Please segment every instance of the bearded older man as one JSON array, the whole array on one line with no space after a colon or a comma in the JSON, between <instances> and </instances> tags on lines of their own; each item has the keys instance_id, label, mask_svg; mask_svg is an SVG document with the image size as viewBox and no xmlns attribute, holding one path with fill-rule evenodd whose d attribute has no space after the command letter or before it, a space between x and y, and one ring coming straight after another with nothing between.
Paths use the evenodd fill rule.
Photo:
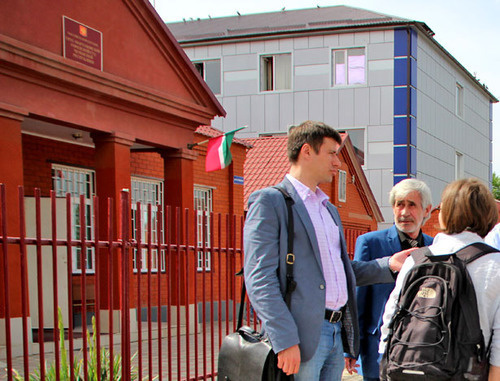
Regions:
<instances>
[{"instance_id":1,"label":"bearded older man","mask_svg":"<svg viewBox=\"0 0 500 381\"><path fill-rule=\"evenodd\" d=\"M385 230L367 233L358 237L356 243L354 260L359 261L370 261L374 259L387 256L402 250L431 245L433 238L422 233L421 228L430 215L432 204L430 188L422 181L415 179L405 179L394 186L390 193L389 201L392 206L395 225ZM394 283L357 287L357 297L360 334L360 344L361 372L365 381L379 380L379 371L378 348L380 336L380 328L383 322L382 317L387 300L394 287Z\"/></svg>"}]
</instances>

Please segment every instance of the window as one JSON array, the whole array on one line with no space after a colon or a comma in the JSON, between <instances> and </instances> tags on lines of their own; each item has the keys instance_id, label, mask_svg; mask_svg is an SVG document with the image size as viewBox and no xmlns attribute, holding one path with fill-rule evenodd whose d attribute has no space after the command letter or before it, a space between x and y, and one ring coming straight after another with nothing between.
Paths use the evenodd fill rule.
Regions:
<instances>
[{"instance_id":1,"label":"window","mask_svg":"<svg viewBox=\"0 0 500 381\"><path fill-rule=\"evenodd\" d=\"M71 235L73 240L79 240L82 238L80 233L80 195L84 195L85 231L85 240L92 240L94 235L93 197L95 194L95 172L91 170L59 165L52 165L52 174L53 188L57 197L65 197L68 192L71 196L71 212L72 228ZM72 247L72 264L74 273L81 273L82 269L82 256L80 247ZM86 268L86 272L94 273L94 248L88 246L85 250L86 254L85 258Z\"/></svg>"},{"instance_id":2,"label":"window","mask_svg":"<svg viewBox=\"0 0 500 381\"><path fill-rule=\"evenodd\" d=\"M287 54L267 55L261 56L260 63L261 82L260 89L262 91L266 91L291 90L291 54Z\"/></svg>"},{"instance_id":3,"label":"window","mask_svg":"<svg viewBox=\"0 0 500 381\"><path fill-rule=\"evenodd\" d=\"M346 175L347 177L346 171L340 170L338 172L338 177L339 181L338 183L339 187L338 192L338 196L339 202L346 202Z\"/></svg>"},{"instance_id":4,"label":"window","mask_svg":"<svg viewBox=\"0 0 500 381\"><path fill-rule=\"evenodd\" d=\"M159 237L163 235L163 231L158 232L158 212L163 199L163 182L155 180L143 179L133 177L131 180L131 197L132 203L131 207L132 235L132 239L138 240L140 230L141 243L147 244L150 236L152 244L159 243ZM144 247L141 251L141 271L146 272L148 269L148 249ZM151 271L156 272L158 269L158 249L151 249ZM138 262L137 249L135 249L133 255L133 266L135 272L138 268ZM148 223L148 204L151 204L151 230L149 230ZM161 270L165 271L165 264L164 257L162 254L161 263ZM140 211L137 207L138 202L140 202ZM140 217L140 225L139 222L139 215Z\"/></svg>"},{"instance_id":5,"label":"window","mask_svg":"<svg viewBox=\"0 0 500 381\"><path fill-rule=\"evenodd\" d=\"M365 164L364 158L365 156L364 151L365 153L365 128L353 128L349 129L339 130L339 132L346 132L349 136L355 151L356 157L361 166Z\"/></svg>"},{"instance_id":6,"label":"window","mask_svg":"<svg viewBox=\"0 0 500 381\"><path fill-rule=\"evenodd\" d=\"M210 60L193 62L196 69L214 94L221 94L221 63L220 58L216 60Z\"/></svg>"},{"instance_id":7,"label":"window","mask_svg":"<svg viewBox=\"0 0 500 381\"><path fill-rule=\"evenodd\" d=\"M333 74L332 86L366 84L366 71L365 52L365 48L350 48L352 49L332 50Z\"/></svg>"},{"instance_id":8,"label":"window","mask_svg":"<svg viewBox=\"0 0 500 381\"><path fill-rule=\"evenodd\" d=\"M462 118L463 118L464 114L464 91L463 86L462 86L458 83L456 83L456 115Z\"/></svg>"},{"instance_id":9,"label":"window","mask_svg":"<svg viewBox=\"0 0 500 381\"><path fill-rule=\"evenodd\" d=\"M455 155L455 180L459 179L464 178L464 155L456 150Z\"/></svg>"},{"instance_id":10,"label":"window","mask_svg":"<svg viewBox=\"0 0 500 381\"><path fill-rule=\"evenodd\" d=\"M211 218L210 214L212 211L212 189L208 188L195 186L194 191L194 207L197 212L197 246L201 248L204 243L205 248L209 249L211 241L210 218ZM211 271L211 253L207 252L203 256L203 251L198 251L197 268L198 271Z\"/></svg>"}]
</instances>

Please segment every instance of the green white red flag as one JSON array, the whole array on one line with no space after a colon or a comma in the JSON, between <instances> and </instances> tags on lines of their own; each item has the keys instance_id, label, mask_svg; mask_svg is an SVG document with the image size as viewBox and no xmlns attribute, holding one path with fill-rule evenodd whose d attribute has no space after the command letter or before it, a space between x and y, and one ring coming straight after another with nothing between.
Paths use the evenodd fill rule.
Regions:
<instances>
[{"instance_id":1,"label":"green white red flag","mask_svg":"<svg viewBox=\"0 0 500 381\"><path fill-rule=\"evenodd\" d=\"M206 172L218 170L225 168L231 164L232 160L232 156L230 151L230 147L235 133L246 127L242 127L235 130L226 133L218 137L213 138L209 139L208 146L207 145L206 163L205 168Z\"/></svg>"}]
</instances>

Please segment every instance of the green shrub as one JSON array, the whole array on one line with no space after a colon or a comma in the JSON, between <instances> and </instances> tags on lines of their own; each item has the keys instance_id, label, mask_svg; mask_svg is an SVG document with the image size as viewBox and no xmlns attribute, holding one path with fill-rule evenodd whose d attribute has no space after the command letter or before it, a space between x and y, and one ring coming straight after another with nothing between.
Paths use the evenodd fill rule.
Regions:
<instances>
[{"instance_id":1,"label":"green shrub","mask_svg":"<svg viewBox=\"0 0 500 381\"><path fill-rule=\"evenodd\" d=\"M110 379L110 354L109 350L105 348L101 348L100 360L101 364L101 371L100 378L97 374L97 362L96 327L95 317L92 317L92 324L93 330L92 337L87 330L88 353L87 372L89 380L114 381L121 381L122 361L120 353L114 355L112 364L113 370L113 380ZM59 307L58 312L59 344L61 357L60 358L60 381L71 381L70 367L68 355L65 345L62 314ZM84 362L82 357L79 361L75 361L73 366L75 379L79 381L84 379ZM45 377L46 381L56 380L56 363L51 363L48 367L45 363L46 372ZM29 381L41 381L40 366L29 374ZM13 369L14 381L24 381L25 379L21 376L17 370ZM137 369L132 365L131 374L131 380L138 380ZM133 361L137 354L136 352L131 359Z\"/></svg>"}]
</instances>

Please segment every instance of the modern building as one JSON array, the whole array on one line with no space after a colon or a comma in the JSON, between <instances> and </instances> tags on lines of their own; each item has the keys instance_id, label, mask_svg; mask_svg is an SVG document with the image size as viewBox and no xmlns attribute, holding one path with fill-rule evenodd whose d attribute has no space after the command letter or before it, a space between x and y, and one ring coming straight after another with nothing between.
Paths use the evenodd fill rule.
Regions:
<instances>
[{"instance_id":1,"label":"modern building","mask_svg":"<svg viewBox=\"0 0 500 381\"><path fill-rule=\"evenodd\" d=\"M300 10L283 10L278 12L186 21L167 24L196 68L227 111L226 119L217 118L212 125L226 132L244 124L250 126L240 135L246 137L270 135L286 132L288 127L308 119L321 120L339 130L348 132L386 221L393 221L387 195L393 184L407 177L416 177L429 183L436 201L447 182L463 176L475 176L491 184L492 138L492 104L499 100L434 39L434 33L425 23L346 6L335 6Z\"/></svg>"}]
</instances>

